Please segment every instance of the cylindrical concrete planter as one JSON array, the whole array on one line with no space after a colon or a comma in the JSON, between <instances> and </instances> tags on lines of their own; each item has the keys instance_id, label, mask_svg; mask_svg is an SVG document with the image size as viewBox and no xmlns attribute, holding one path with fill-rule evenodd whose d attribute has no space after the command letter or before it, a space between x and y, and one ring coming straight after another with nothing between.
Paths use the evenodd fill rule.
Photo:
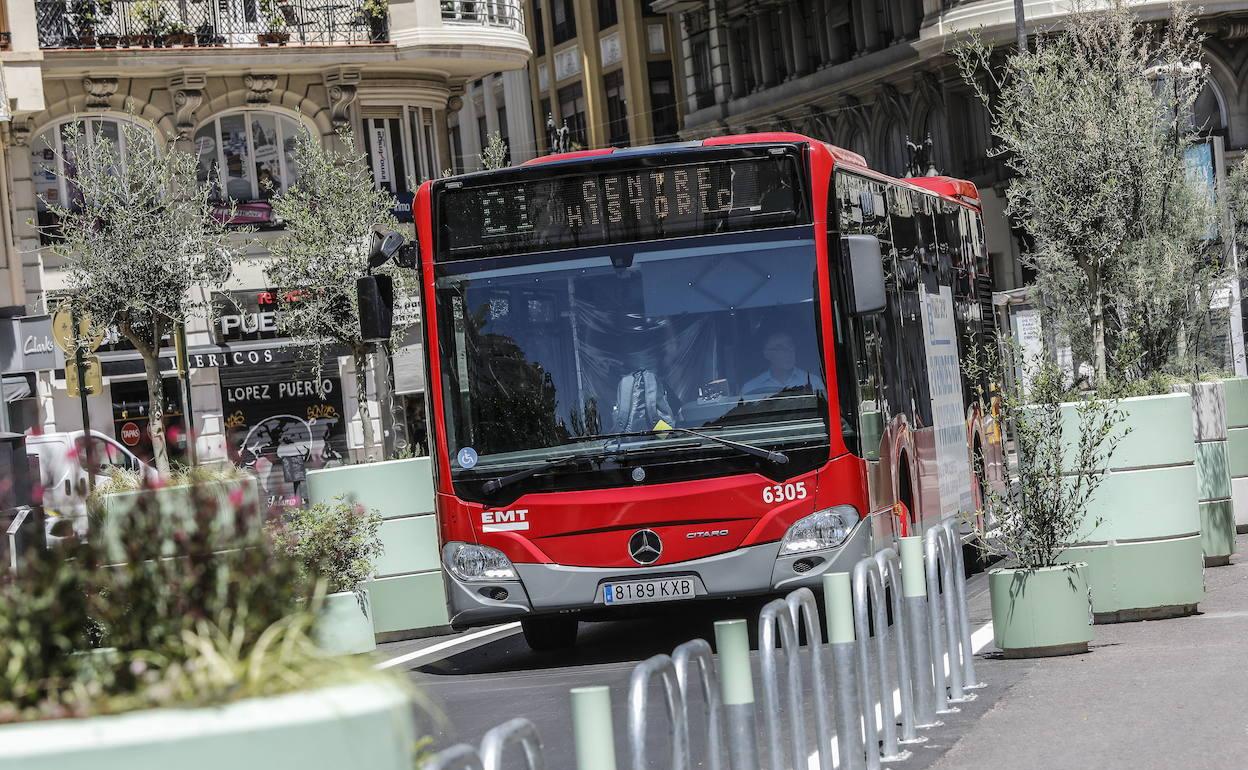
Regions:
<instances>
[{"instance_id":1,"label":"cylindrical concrete planter","mask_svg":"<svg viewBox=\"0 0 1248 770\"><path fill-rule=\"evenodd\" d=\"M98 770L109 767L130 770L220 770L224 768L264 768L268 770L341 770L348 767L375 770L410 770L416 737L409 696L397 685L387 682L363 682L356 684L246 700L217 707L155 709L84 719L52 720L0 726L0 770Z\"/></svg>"},{"instance_id":2,"label":"cylindrical concrete planter","mask_svg":"<svg viewBox=\"0 0 1248 770\"><path fill-rule=\"evenodd\" d=\"M1203 557L1190 397L1185 393L1122 399L1116 403L1125 416L1120 429L1131 428L1109 461L1107 473L1089 504L1084 530L1063 555L1062 561L1086 563L1095 623L1106 623L1180 616L1194 613L1203 596ZM1077 403L1063 405L1063 439L1071 449L1078 440Z\"/></svg>"},{"instance_id":3,"label":"cylindrical concrete planter","mask_svg":"<svg viewBox=\"0 0 1248 770\"><path fill-rule=\"evenodd\" d=\"M331 654L359 654L373 651L376 647L374 628L369 612L369 596L366 589L361 588L358 593L354 591L341 592L328 595L315 624L315 634L318 645Z\"/></svg>"},{"instance_id":4,"label":"cylindrical concrete planter","mask_svg":"<svg viewBox=\"0 0 1248 770\"><path fill-rule=\"evenodd\" d=\"M1223 380L1226 405L1227 445L1228 464L1230 474L1234 517L1237 533L1248 533L1248 378L1238 377Z\"/></svg>"},{"instance_id":5,"label":"cylindrical concrete planter","mask_svg":"<svg viewBox=\"0 0 1248 770\"><path fill-rule=\"evenodd\" d=\"M1226 403L1224 386L1221 381L1183 384L1174 386L1175 392L1187 393L1192 398L1192 421L1198 489L1202 549L1206 567L1227 566L1234 551L1236 528L1231 496L1231 482L1227 451Z\"/></svg>"},{"instance_id":6,"label":"cylindrical concrete planter","mask_svg":"<svg viewBox=\"0 0 1248 770\"><path fill-rule=\"evenodd\" d=\"M992 569L988 575L995 645L1007 657L1044 657L1085 653L1092 638L1092 618L1085 564L1074 563L1035 569Z\"/></svg>"}]
</instances>

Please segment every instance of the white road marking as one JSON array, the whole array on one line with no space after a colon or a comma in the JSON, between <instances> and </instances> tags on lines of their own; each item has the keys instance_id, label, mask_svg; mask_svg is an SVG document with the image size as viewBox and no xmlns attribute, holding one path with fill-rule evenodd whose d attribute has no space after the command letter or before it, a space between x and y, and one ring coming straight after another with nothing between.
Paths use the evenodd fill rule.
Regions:
<instances>
[{"instance_id":1,"label":"white road marking","mask_svg":"<svg viewBox=\"0 0 1248 770\"><path fill-rule=\"evenodd\" d=\"M993 639L993 625L990 621L971 633L971 647L973 655L981 652ZM839 767L839 749L838 738L834 735L831 742L831 754L834 767ZM818 750L810 754L808 758L808 770L819 770L819 761ZM900 713L900 689L894 689L893 694L894 713ZM882 715L881 706L877 703L875 712L877 723L882 722ZM947 652L944 658L945 676L949 674L949 656Z\"/></svg>"},{"instance_id":2,"label":"white road marking","mask_svg":"<svg viewBox=\"0 0 1248 770\"><path fill-rule=\"evenodd\" d=\"M464 651L517 633L520 629L520 622L513 622L478 630L383 661L375 665L375 669L381 670L408 663L415 667L446 658Z\"/></svg>"}]
</instances>

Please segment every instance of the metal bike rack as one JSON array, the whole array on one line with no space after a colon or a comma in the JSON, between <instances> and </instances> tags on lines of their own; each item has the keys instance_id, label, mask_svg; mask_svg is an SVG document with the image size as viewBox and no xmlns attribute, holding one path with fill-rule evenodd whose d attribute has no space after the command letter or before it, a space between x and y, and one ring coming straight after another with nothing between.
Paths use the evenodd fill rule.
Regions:
<instances>
[{"instance_id":1,"label":"metal bike rack","mask_svg":"<svg viewBox=\"0 0 1248 770\"><path fill-rule=\"evenodd\" d=\"M629 709L629 742L632 766L636 770L647 770L646 750L648 690L651 680L657 675L662 681L669 720L671 743L671 758L666 767L672 770L687 770L689 764L688 743L688 729L684 699L678 679L676 667L671 657L660 654L647 659L635 667L630 678L628 703Z\"/></svg>"},{"instance_id":2,"label":"metal bike rack","mask_svg":"<svg viewBox=\"0 0 1248 770\"><path fill-rule=\"evenodd\" d=\"M882 761L900 761L909 757L911 752L901 749L898 740L896 723L899 715L894 707L892 695L894 684L887 658L888 627L885 606L884 575L875 557L866 557L856 564L852 572L855 632L857 649L857 677L860 703L863 716L864 744L868 770L879 770ZM875 655L871 651L871 624L875 629ZM878 726L875 707L878 702L880 715Z\"/></svg>"},{"instance_id":3,"label":"metal bike rack","mask_svg":"<svg viewBox=\"0 0 1248 770\"><path fill-rule=\"evenodd\" d=\"M911 667L908 623L906 618L901 562L898 552L890 547L878 551L874 557L883 585L887 584L893 622L887 633L893 638L896 656L901 726L901 730L900 743L923 743L927 738L917 734L914 706L913 681L913 671ZM891 699L891 690L884 693ZM878 635L881 629L877 623L876 630Z\"/></svg>"},{"instance_id":4,"label":"metal bike rack","mask_svg":"<svg viewBox=\"0 0 1248 770\"><path fill-rule=\"evenodd\" d=\"M929 604L929 625L932 663L936 682L933 705L937 713L948 713L958 710L950 705L974 700L975 695L965 690L983 686L975 681L965 586L965 578L961 542L954 521L950 520L928 530L924 537L927 588ZM948 672L944 665L948 656Z\"/></svg>"},{"instance_id":5,"label":"metal bike rack","mask_svg":"<svg viewBox=\"0 0 1248 770\"><path fill-rule=\"evenodd\" d=\"M763 690L763 709L767 764L768 770L784 770L789 767L803 767L807 743L805 731L801 668L797 631L786 599L775 599L763 607L759 620L759 649ZM788 700L787 710L790 715L790 749L794 765L785 764L780 716L781 702L776 643L777 633L786 655L787 690Z\"/></svg>"},{"instance_id":6,"label":"metal bike rack","mask_svg":"<svg viewBox=\"0 0 1248 770\"><path fill-rule=\"evenodd\" d=\"M685 712L684 719L688 751L692 759L692 738L689 732L690 683L689 679L691 667L696 666L703 700L706 719L707 770L722 770L723 764L722 756L721 697L719 685L716 678L712 648L705 640L695 639L678 646L672 655Z\"/></svg>"},{"instance_id":7,"label":"metal bike rack","mask_svg":"<svg viewBox=\"0 0 1248 770\"><path fill-rule=\"evenodd\" d=\"M482 761L476 749L468 744L458 744L440 752L422 765L421 770L483 770Z\"/></svg>"},{"instance_id":8,"label":"metal bike rack","mask_svg":"<svg viewBox=\"0 0 1248 770\"><path fill-rule=\"evenodd\" d=\"M833 730L829 702L829 693L823 656L822 629L817 601L812 589L802 587L788 594L785 599L791 614L795 631L804 628L810 653L810 661L813 682L817 740L820 770L833 770L834 765L831 748ZM799 648L794 648L793 657L799 654Z\"/></svg>"},{"instance_id":9,"label":"metal bike rack","mask_svg":"<svg viewBox=\"0 0 1248 770\"><path fill-rule=\"evenodd\" d=\"M525 757L527 770L545 770L545 765L540 736L532 722L523 718L515 718L493 728L485 734L481 744L480 754L483 770L502 770L504 750L513 744L519 744Z\"/></svg>"}]
</instances>

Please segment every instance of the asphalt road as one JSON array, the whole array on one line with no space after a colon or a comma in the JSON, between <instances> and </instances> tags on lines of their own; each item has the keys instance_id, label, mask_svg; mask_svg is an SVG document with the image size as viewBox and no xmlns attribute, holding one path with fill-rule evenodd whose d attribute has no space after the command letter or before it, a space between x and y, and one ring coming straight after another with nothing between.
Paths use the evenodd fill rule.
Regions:
<instances>
[{"instance_id":1,"label":"asphalt road","mask_svg":"<svg viewBox=\"0 0 1248 770\"><path fill-rule=\"evenodd\" d=\"M582 624L577 647L562 653L531 652L519 632L410 671L412 678L429 700L428 708L440 718L425 717L424 725L440 749L459 741L477 742L489 728L520 715L536 724L544 743L548 769L571 770L575 767L571 725L569 688L602 684L611 686L619 767L628 767L626 748L626 695L629 676L636 663L656 653L669 653L678 645L695 637L713 641L713 624L716 620L740 617L750 618L757 678L756 618L765 600L750 600L724 604L689 604L657 617ZM983 714L1010 683L999 679L977 693L977 699L946 719L944 726L925 731L927 742L911 747L916 755L904 763L906 770L931 767L979 716ZM987 619L986 576L979 574L967 581L972 605L983 609L971 612L974 629ZM652 741L651 769L668 770L662 755L668 740L656 733ZM667 723L661 696L656 692L652 702L653 724L665 728ZM695 751L702 741L695 736L694 743Z\"/></svg>"}]
</instances>

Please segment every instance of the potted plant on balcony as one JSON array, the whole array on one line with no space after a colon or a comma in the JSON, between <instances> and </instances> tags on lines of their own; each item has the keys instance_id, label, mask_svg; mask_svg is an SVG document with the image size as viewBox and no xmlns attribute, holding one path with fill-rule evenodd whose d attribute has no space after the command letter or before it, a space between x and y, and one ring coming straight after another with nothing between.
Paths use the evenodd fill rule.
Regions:
<instances>
[{"instance_id":1,"label":"potted plant on balcony","mask_svg":"<svg viewBox=\"0 0 1248 770\"><path fill-rule=\"evenodd\" d=\"M381 555L383 548L379 533L382 521L380 513L349 502L342 496L330 502L316 503L305 508L289 507L282 521L271 524L271 531L278 547L299 564L301 573L307 581L326 581L328 594L315 627L318 642L325 650L340 654L365 653L375 649L375 637L368 604L369 597L364 583L373 574L375 560Z\"/></svg>"},{"instance_id":2,"label":"potted plant on balcony","mask_svg":"<svg viewBox=\"0 0 1248 770\"><path fill-rule=\"evenodd\" d=\"M74 18L75 30L75 40L78 48L96 48L95 28L98 22L98 9L95 0L73 0L70 8Z\"/></svg>"},{"instance_id":3,"label":"potted plant on balcony","mask_svg":"<svg viewBox=\"0 0 1248 770\"><path fill-rule=\"evenodd\" d=\"M386 42L388 35L388 10L389 4L388 0L363 0L361 7L362 18L369 30L369 41L374 43L381 42Z\"/></svg>"},{"instance_id":4,"label":"potted plant on balcony","mask_svg":"<svg viewBox=\"0 0 1248 770\"><path fill-rule=\"evenodd\" d=\"M290 37L286 15L279 3L274 0L263 0L261 7L267 26L267 31L257 34L257 41L262 47L269 44L284 45L289 41Z\"/></svg>"},{"instance_id":5,"label":"potted plant on balcony","mask_svg":"<svg viewBox=\"0 0 1248 770\"><path fill-rule=\"evenodd\" d=\"M1089 505L1106 472L1109 459L1125 433L1121 427L1122 415L1114 402L1097 398L1070 402L1064 375L1056 365L1046 360L1023 365L1023 375L1000 389L1000 419L1013 433L1016 455L1007 489L987 492L984 515L971 517L977 533L976 543L990 554L1012 560L988 573L995 644L1008 657L1040 657L1084 653L1091 638L1092 614L1086 563L1066 561L1067 546L1100 522L1088 520ZM1002 366L980 364L993 358L984 350L967 367L989 376L971 376L972 381L1002 381ZM1015 345L1003 343L1006 362L1020 359Z\"/></svg>"},{"instance_id":6,"label":"potted plant on balcony","mask_svg":"<svg viewBox=\"0 0 1248 770\"><path fill-rule=\"evenodd\" d=\"M141 32L130 36L130 45L140 47L160 46L168 23L166 12L159 0L139 0L131 7L135 25Z\"/></svg>"},{"instance_id":7,"label":"potted plant on balcony","mask_svg":"<svg viewBox=\"0 0 1248 770\"><path fill-rule=\"evenodd\" d=\"M0 730L0 767L69 770L121 767L149 770L168 766L172 751L197 767L253 767L261 753L280 754L283 765L319 770L364 764L378 770L411 770L415 740L410 691L401 680L373 670L366 662L325 655L311 636L315 596L301 578L298 565L275 547L256 508L222 517L211 494L194 500L192 528L175 523L148 497L125 527L125 561L103 568L107 555L91 542L69 544L63 551L39 551L11 578L0 582ZM159 558L171 547L178 558ZM235 522L226 528L215 525L224 518Z\"/></svg>"},{"instance_id":8,"label":"potted plant on balcony","mask_svg":"<svg viewBox=\"0 0 1248 770\"><path fill-rule=\"evenodd\" d=\"M196 34L189 29L184 23L175 20L167 26L164 37L164 42L167 47L191 47L196 45Z\"/></svg>"}]
</instances>

